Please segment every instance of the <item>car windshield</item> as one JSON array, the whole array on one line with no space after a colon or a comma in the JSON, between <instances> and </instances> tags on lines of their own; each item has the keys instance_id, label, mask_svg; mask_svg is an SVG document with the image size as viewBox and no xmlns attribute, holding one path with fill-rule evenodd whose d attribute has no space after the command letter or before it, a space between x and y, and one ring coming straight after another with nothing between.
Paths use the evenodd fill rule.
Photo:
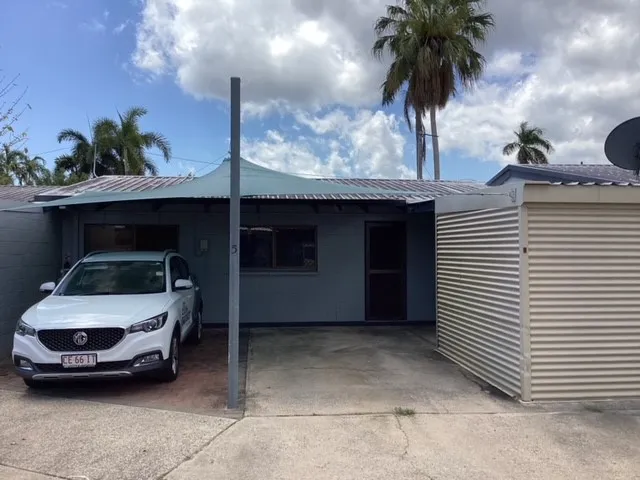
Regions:
<instances>
[{"instance_id":1,"label":"car windshield","mask_svg":"<svg viewBox=\"0 0 640 480\"><path fill-rule=\"evenodd\" d=\"M125 295L162 293L165 289L165 275L163 262L147 261L109 261L107 262L89 262L79 264L65 280L57 294L65 296L108 295Z\"/></svg>"}]
</instances>

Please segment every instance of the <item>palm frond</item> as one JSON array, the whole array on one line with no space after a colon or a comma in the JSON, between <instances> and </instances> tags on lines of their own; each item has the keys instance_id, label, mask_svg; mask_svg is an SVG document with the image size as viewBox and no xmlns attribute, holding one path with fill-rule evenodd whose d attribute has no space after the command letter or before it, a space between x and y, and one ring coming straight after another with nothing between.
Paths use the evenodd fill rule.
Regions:
<instances>
[{"instance_id":1,"label":"palm frond","mask_svg":"<svg viewBox=\"0 0 640 480\"><path fill-rule=\"evenodd\" d=\"M90 143L84 134L77 130L73 129L64 129L58 133L57 140L60 143L67 141L68 142L73 142L77 144L81 143L82 144L88 144Z\"/></svg>"},{"instance_id":2,"label":"palm frond","mask_svg":"<svg viewBox=\"0 0 640 480\"><path fill-rule=\"evenodd\" d=\"M528 164L532 163L533 158L530 152L529 151L528 147L524 146L522 146L518 151L516 159L518 164Z\"/></svg>"},{"instance_id":3,"label":"palm frond","mask_svg":"<svg viewBox=\"0 0 640 480\"><path fill-rule=\"evenodd\" d=\"M535 147L530 147L529 149L531 153L531 163L536 164L548 164L548 160L545 154L539 149Z\"/></svg>"},{"instance_id":4,"label":"palm frond","mask_svg":"<svg viewBox=\"0 0 640 480\"><path fill-rule=\"evenodd\" d=\"M517 142L511 142L504 146L503 151L503 155L508 156L512 155L520 146L521 145Z\"/></svg>"},{"instance_id":5,"label":"palm frond","mask_svg":"<svg viewBox=\"0 0 640 480\"><path fill-rule=\"evenodd\" d=\"M169 142L164 136L159 133L155 132L148 132L141 135L142 145L146 148L156 148L160 150L164 158L167 163L171 160L171 147Z\"/></svg>"},{"instance_id":6,"label":"palm frond","mask_svg":"<svg viewBox=\"0 0 640 480\"><path fill-rule=\"evenodd\" d=\"M138 106L134 106L125 111L125 112L121 117L121 123L128 123L137 124L137 122L141 117L145 116L148 112L146 108Z\"/></svg>"}]
</instances>

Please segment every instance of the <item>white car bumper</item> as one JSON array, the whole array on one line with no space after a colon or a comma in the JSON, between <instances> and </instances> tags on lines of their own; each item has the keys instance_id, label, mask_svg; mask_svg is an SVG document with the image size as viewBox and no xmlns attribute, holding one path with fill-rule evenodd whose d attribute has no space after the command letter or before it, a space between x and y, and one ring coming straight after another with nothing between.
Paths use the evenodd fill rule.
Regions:
<instances>
[{"instance_id":1,"label":"white car bumper","mask_svg":"<svg viewBox=\"0 0 640 480\"><path fill-rule=\"evenodd\" d=\"M161 368L169 356L170 340L170 333L162 329L151 333L139 332L127 335L114 346L106 350L64 351L53 351L47 348L37 337L14 335L14 342L12 354L17 373L23 377L38 380L48 380L99 377L123 377ZM62 368L62 355L86 354L97 354L97 366L87 368ZM160 353L159 361L141 365L137 365L139 359L143 356Z\"/></svg>"}]
</instances>

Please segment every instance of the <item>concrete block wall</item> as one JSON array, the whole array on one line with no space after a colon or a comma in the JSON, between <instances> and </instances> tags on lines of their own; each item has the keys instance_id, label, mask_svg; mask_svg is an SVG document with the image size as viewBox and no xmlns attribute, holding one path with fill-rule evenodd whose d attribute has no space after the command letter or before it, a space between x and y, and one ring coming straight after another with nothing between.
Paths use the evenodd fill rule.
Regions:
<instances>
[{"instance_id":1,"label":"concrete block wall","mask_svg":"<svg viewBox=\"0 0 640 480\"><path fill-rule=\"evenodd\" d=\"M47 281L55 281L61 266L61 227L59 217L52 213L42 213L39 208L33 211L21 212L0 211L0 311L0 359L8 357L11 351L15 325L23 312L43 297L39 290L40 284ZM0 204L0 209L8 205Z\"/></svg>"}]
</instances>

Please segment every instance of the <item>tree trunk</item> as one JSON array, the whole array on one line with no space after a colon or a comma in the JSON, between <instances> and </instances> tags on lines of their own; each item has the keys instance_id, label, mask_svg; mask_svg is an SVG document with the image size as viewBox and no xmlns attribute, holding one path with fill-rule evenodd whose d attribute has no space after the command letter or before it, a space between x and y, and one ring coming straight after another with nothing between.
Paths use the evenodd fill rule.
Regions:
<instances>
[{"instance_id":1,"label":"tree trunk","mask_svg":"<svg viewBox=\"0 0 640 480\"><path fill-rule=\"evenodd\" d=\"M416 109L415 116L415 125L416 147L416 163L417 179L423 179L424 148L424 130L422 120L422 115Z\"/></svg>"},{"instance_id":2,"label":"tree trunk","mask_svg":"<svg viewBox=\"0 0 640 480\"><path fill-rule=\"evenodd\" d=\"M439 144L437 131L436 116L436 107L431 107L430 110L431 134L433 151L434 163L434 180L440 180L440 165Z\"/></svg>"}]
</instances>

